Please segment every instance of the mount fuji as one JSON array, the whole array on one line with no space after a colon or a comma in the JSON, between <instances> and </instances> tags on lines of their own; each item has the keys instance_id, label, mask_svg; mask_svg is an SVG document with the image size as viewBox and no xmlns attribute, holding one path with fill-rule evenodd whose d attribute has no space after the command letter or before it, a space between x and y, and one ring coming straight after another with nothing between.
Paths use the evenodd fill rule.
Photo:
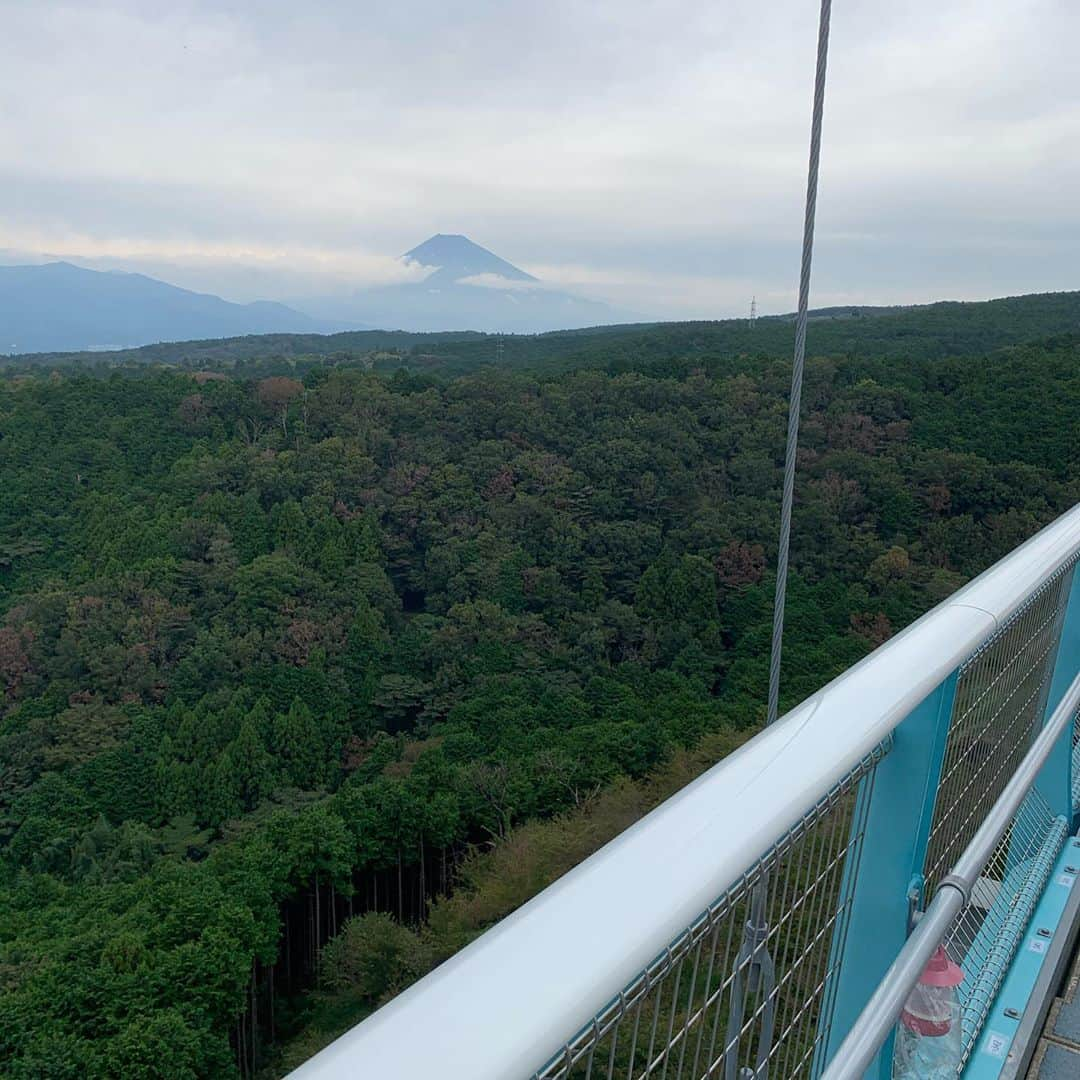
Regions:
<instances>
[{"instance_id":1,"label":"mount fuji","mask_svg":"<svg viewBox=\"0 0 1080 1080\"><path fill-rule=\"evenodd\" d=\"M566 329L628 321L634 317L596 301L552 289L534 277L462 235L436 234L401 256L408 263L427 272L421 281L358 290L343 302L339 299L332 309L333 317L382 328L419 331L462 330L525 332Z\"/></svg>"}]
</instances>

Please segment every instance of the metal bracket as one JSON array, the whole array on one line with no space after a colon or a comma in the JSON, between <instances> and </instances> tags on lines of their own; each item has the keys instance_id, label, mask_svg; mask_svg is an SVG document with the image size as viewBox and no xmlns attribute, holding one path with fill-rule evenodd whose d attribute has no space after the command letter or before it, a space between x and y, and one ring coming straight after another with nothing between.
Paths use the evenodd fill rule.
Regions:
<instances>
[{"instance_id":1,"label":"metal bracket","mask_svg":"<svg viewBox=\"0 0 1080 1080\"><path fill-rule=\"evenodd\" d=\"M908 906L907 911L907 922L906 933L909 937L921 918L925 910L925 880L922 874L917 873L910 879L906 894Z\"/></svg>"},{"instance_id":2,"label":"metal bracket","mask_svg":"<svg viewBox=\"0 0 1080 1080\"><path fill-rule=\"evenodd\" d=\"M752 894L749 917L744 925L742 943L735 962L731 987L730 1007L723 1059L723 1080L743 1080L750 1077L768 1080L768 1063L773 1046L776 1006L775 993L776 987L775 964L767 946L770 927L765 915L768 880L767 876L756 885ZM748 999L759 1000L760 1018L755 1066L738 1069L739 1045Z\"/></svg>"}]
</instances>

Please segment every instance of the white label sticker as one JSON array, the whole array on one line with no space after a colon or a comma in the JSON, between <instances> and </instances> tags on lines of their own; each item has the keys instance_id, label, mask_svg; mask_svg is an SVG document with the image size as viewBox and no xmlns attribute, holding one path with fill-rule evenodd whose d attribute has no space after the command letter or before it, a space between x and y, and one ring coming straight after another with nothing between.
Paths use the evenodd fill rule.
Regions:
<instances>
[{"instance_id":1,"label":"white label sticker","mask_svg":"<svg viewBox=\"0 0 1080 1080\"><path fill-rule=\"evenodd\" d=\"M1076 880L1075 875L1063 873L1056 878L1058 885L1068 888L1072 887Z\"/></svg>"},{"instance_id":2,"label":"white label sticker","mask_svg":"<svg viewBox=\"0 0 1080 1080\"><path fill-rule=\"evenodd\" d=\"M1044 954L1046 951L1048 943L1044 938L1036 938L1031 940L1029 947L1029 951L1040 954Z\"/></svg>"},{"instance_id":3,"label":"white label sticker","mask_svg":"<svg viewBox=\"0 0 1080 1080\"><path fill-rule=\"evenodd\" d=\"M1003 1034L991 1031L987 1035L984 1046L984 1052L996 1058L1004 1058L1010 1042L1010 1038Z\"/></svg>"}]
</instances>

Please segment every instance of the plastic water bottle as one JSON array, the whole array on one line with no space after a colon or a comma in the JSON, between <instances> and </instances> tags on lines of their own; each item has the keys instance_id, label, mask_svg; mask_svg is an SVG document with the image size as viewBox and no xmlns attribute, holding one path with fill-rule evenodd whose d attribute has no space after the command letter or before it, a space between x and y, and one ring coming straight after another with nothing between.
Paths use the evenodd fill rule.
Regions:
<instances>
[{"instance_id":1,"label":"plastic water bottle","mask_svg":"<svg viewBox=\"0 0 1080 1080\"><path fill-rule=\"evenodd\" d=\"M943 946L939 946L906 1001L900 1017L894 1050L892 1074L893 1080L955 1080L962 1052L961 1013L956 989L963 980L963 971L948 956Z\"/></svg>"}]
</instances>

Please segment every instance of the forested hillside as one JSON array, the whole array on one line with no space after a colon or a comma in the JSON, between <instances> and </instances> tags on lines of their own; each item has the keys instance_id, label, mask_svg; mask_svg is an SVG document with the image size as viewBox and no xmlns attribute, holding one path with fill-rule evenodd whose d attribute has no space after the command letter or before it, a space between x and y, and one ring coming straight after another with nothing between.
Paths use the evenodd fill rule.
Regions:
<instances>
[{"instance_id":1,"label":"forested hillside","mask_svg":"<svg viewBox=\"0 0 1080 1080\"><path fill-rule=\"evenodd\" d=\"M151 364L229 370L241 376L303 370L326 362L345 363L363 361L381 371L406 370L460 374L482 365L563 371L587 367L639 369L645 361L666 362L678 356L694 363L739 357L782 356L790 352L793 316L759 318L752 327L746 319L649 325L619 325L539 334L497 335L470 332L420 333L375 330L330 334L272 334L202 341L170 342L108 353L35 354L0 359L0 367L19 369L61 365L94 368ZM909 360L982 355L991 350L1055 334L1080 333L1080 291L1003 298L984 302L947 302L904 308L843 307L814 311L812 342L821 355L851 355Z\"/></svg>"},{"instance_id":2,"label":"forested hillside","mask_svg":"<svg viewBox=\"0 0 1080 1080\"><path fill-rule=\"evenodd\" d=\"M305 364L300 380L250 367L228 378L171 370L14 374L0 382L0 1068L5 1077L232 1077L274 1065L276 1047L305 1026L313 987L348 991L348 1023L443 955L421 932L431 900L478 876L475 851L525 853L544 821L562 820L695 754L722 754L763 718L791 327L776 322L777 347L732 350L693 326L576 337L532 363L509 355L512 370L371 371L372 361ZM911 317L886 315L813 324L797 489L783 700L790 707L1080 498L1080 337L1065 335L985 355L976 344L1009 335L993 318L945 359L941 326L928 325L909 350L833 347L853 325ZM1045 332L1076 318L1076 294L1061 294ZM1013 342L1035 336L1026 317L1013 325Z\"/></svg>"}]
</instances>

